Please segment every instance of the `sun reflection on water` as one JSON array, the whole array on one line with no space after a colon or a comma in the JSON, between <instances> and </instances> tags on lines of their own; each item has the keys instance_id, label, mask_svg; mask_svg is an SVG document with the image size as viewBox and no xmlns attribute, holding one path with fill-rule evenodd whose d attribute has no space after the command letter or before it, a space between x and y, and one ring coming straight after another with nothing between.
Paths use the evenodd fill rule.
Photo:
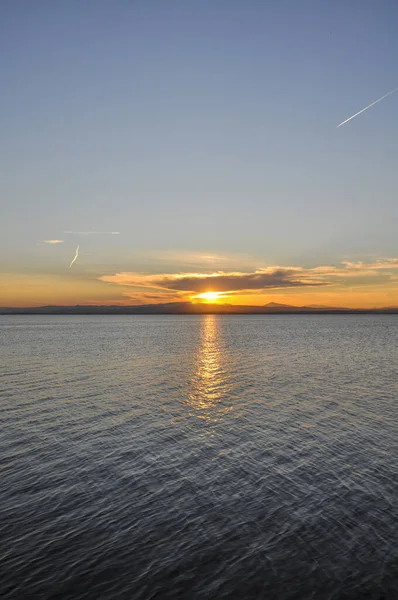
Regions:
<instances>
[{"instance_id":1,"label":"sun reflection on water","mask_svg":"<svg viewBox=\"0 0 398 600\"><path fill-rule=\"evenodd\" d=\"M191 382L191 387L189 395L189 403L196 412L196 416L214 422L218 420L220 416L220 412L225 412L226 407L221 407L220 402L226 393L227 385L227 377L225 371L223 351L222 345L220 341L220 332L219 321L216 315L207 315L202 318L200 334L200 345L196 359L196 369Z\"/></svg>"}]
</instances>

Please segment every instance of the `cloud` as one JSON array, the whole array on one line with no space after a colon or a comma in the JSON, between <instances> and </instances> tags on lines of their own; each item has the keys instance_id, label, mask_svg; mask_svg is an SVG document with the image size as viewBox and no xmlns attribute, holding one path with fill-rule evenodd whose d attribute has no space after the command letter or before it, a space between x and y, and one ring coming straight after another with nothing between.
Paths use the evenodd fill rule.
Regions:
<instances>
[{"instance_id":1,"label":"cloud","mask_svg":"<svg viewBox=\"0 0 398 600\"><path fill-rule=\"evenodd\" d=\"M386 258L384 259L380 259L372 263L365 263L361 261L354 262L344 261L342 263L347 269L356 271L357 270L361 270L374 271L382 269L393 269L398 268L398 258Z\"/></svg>"},{"instance_id":2,"label":"cloud","mask_svg":"<svg viewBox=\"0 0 398 600\"><path fill-rule=\"evenodd\" d=\"M120 235L120 232L116 231L106 231L108 232L102 231L65 231L62 233L66 234L81 235Z\"/></svg>"},{"instance_id":3,"label":"cloud","mask_svg":"<svg viewBox=\"0 0 398 600\"><path fill-rule=\"evenodd\" d=\"M130 260L140 267L140 272L176 273L180 272L199 273L210 273L214 271L233 271L251 272L263 265L263 260L251 255L247 253L221 253L209 250L202 251L174 249L166 250L148 250L136 251L130 255ZM122 271L127 270L126 267Z\"/></svg>"},{"instance_id":4,"label":"cloud","mask_svg":"<svg viewBox=\"0 0 398 600\"><path fill-rule=\"evenodd\" d=\"M193 276L184 276L177 279L170 278L166 276L158 280L157 284L174 290L196 292L201 293L209 290L220 292L225 292L243 290L261 290L273 288L305 286L310 285L326 285L323 282L306 280L305 276L300 278L296 270L292 269L277 269L270 272L261 270L253 273L236 273L228 274L221 272L221 273L206 275L201 277Z\"/></svg>"},{"instance_id":5,"label":"cloud","mask_svg":"<svg viewBox=\"0 0 398 600\"><path fill-rule=\"evenodd\" d=\"M176 292L165 290L163 292L157 293L138 293L140 294L126 292L123 295L128 298L132 301L138 304L148 304L169 303L183 301L185 298Z\"/></svg>"},{"instance_id":6,"label":"cloud","mask_svg":"<svg viewBox=\"0 0 398 600\"><path fill-rule=\"evenodd\" d=\"M310 272L299 268L270 267L250 273L235 272L227 273L221 271L209 274L197 273L150 275L135 273L118 273L114 275L99 277L101 281L140 288L170 290L177 292L203 293L207 291L228 292L251 290L275 289L287 287L297 287L327 285L329 283L312 276Z\"/></svg>"},{"instance_id":7,"label":"cloud","mask_svg":"<svg viewBox=\"0 0 398 600\"><path fill-rule=\"evenodd\" d=\"M70 269L74 263L77 259L79 254L79 245L78 245L75 252L75 255L71 262L69 266Z\"/></svg>"},{"instance_id":8,"label":"cloud","mask_svg":"<svg viewBox=\"0 0 398 600\"><path fill-rule=\"evenodd\" d=\"M57 244L64 243L64 240L61 240L56 239L52 240L43 240L43 243L48 244Z\"/></svg>"},{"instance_id":9,"label":"cloud","mask_svg":"<svg viewBox=\"0 0 398 600\"><path fill-rule=\"evenodd\" d=\"M386 258L369 263L344 261L338 266L318 266L311 268L292 266L285 267L275 266L258 269L251 272L234 272L218 271L210 273L178 273L152 274L125 272L101 276L100 280L106 282L148 291L153 290L184 295L189 293L196 294L211 291L233 294L244 293L253 293L274 289L314 287L337 285L349 286L391 281L394 276L394 269L398 269L398 258Z\"/></svg>"},{"instance_id":10,"label":"cloud","mask_svg":"<svg viewBox=\"0 0 398 600\"><path fill-rule=\"evenodd\" d=\"M168 250L164 251L158 251L145 253L145 257L161 263L176 264L181 268L183 266L189 266L199 270L213 268L226 268L239 265L240 268L253 268L259 261L253 257L246 253L220 254L213 252L200 252L179 250Z\"/></svg>"}]
</instances>

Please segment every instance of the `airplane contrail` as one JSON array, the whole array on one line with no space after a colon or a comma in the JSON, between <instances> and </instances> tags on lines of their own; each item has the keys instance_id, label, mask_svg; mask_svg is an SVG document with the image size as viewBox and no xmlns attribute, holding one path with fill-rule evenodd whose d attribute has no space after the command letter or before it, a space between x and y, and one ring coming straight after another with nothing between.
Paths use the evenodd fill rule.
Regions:
<instances>
[{"instance_id":1,"label":"airplane contrail","mask_svg":"<svg viewBox=\"0 0 398 600\"><path fill-rule=\"evenodd\" d=\"M364 108L347 119L338 125L337 126L336 128L338 128L345 124L354 118L368 109L396 91L398 90L398 86L396 88L391 91L390 91Z\"/></svg>"},{"instance_id":2,"label":"airplane contrail","mask_svg":"<svg viewBox=\"0 0 398 600\"><path fill-rule=\"evenodd\" d=\"M79 253L79 244L76 249L75 257L74 257L69 266L70 269L71 267L74 263L78 257Z\"/></svg>"},{"instance_id":3,"label":"airplane contrail","mask_svg":"<svg viewBox=\"0 0 398 600\"><path fill-rule=\"evenodd\" d=\"M102 231L64 231L65 234L86 235L119 235L120 233L121 232L113 231L106 231L108 232Z\"/></svg>"}]
</instances>

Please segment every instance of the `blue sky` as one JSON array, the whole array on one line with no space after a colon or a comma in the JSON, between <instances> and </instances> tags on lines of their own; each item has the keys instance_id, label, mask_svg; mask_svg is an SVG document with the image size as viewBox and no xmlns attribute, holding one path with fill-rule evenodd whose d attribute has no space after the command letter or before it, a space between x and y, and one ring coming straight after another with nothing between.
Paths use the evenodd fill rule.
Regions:
<instances>
[{"instance_id":1,"label":"blue sky","mask_svg":"<svg viewBox=\"0 0 398 600\"><path fill-rule=\"evenodd\" d=\"M80 267L98 275L123 271L168 272L181 270L178 264L153 259L153 253L208 253L253 257L253 265L298 265L306 267L398 255L396 236L398 173L398 92L340 128L335 125L398 85L398 3L392 0L308 1L120 1L3 1L0 5L0 80L2 92L0 117L1 201L0 242L2 272L62 275L80 242ZM78 237L63 231L121 231L119 236ZM64 244L50 248L35 245L46 239L64 239Z\"/></svg>"}]
</instances>

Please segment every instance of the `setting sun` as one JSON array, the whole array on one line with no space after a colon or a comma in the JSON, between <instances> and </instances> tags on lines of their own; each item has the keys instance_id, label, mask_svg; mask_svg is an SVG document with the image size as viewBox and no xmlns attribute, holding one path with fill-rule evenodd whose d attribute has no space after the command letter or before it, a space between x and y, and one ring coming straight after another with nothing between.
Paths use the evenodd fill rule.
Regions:
<instances>
[{"instance_id":1,"label":"setting sun","mask_svg":"<svg viewBox=\"0 0 398 600\"><path fill-rule=\"evenodd\" d=\"M216 302L221 299L220 298L220 293L218 292L208 291L210 292L205 292L200 294L195 298L197 299L204 300L207 302Z\"/></svg>"}]
</instances>

